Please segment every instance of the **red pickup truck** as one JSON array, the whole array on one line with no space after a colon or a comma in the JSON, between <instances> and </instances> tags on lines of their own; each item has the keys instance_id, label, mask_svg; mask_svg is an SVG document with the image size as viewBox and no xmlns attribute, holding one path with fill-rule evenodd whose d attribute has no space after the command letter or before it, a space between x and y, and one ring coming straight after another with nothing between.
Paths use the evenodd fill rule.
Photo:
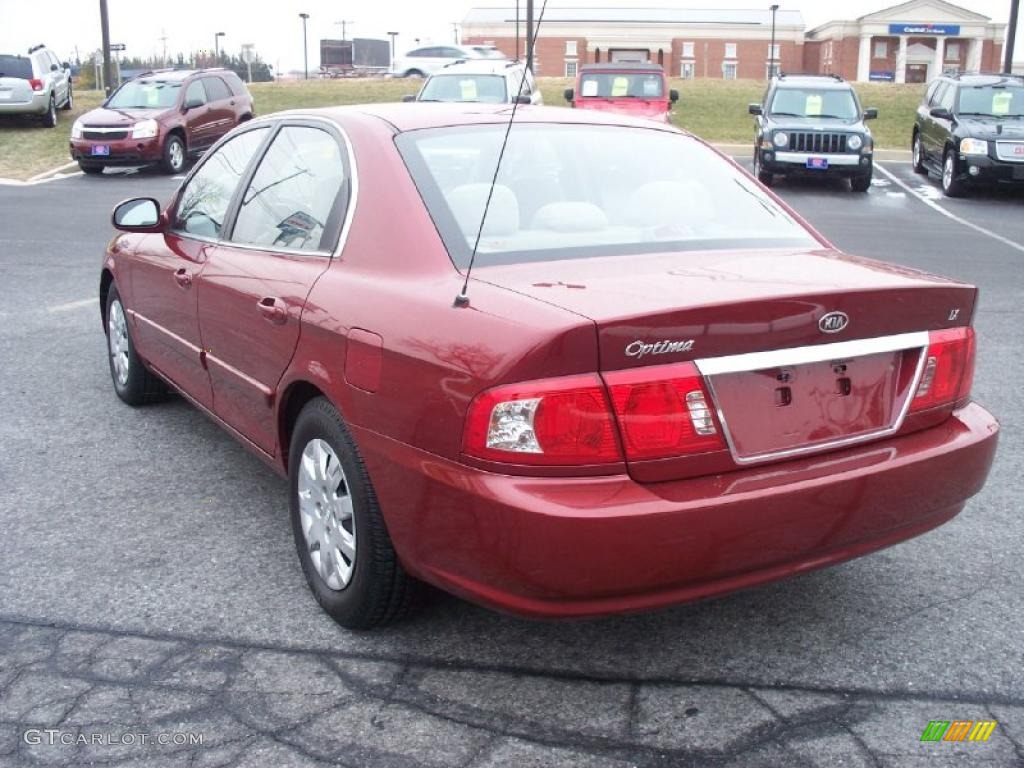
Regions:
<instances>
[{"instance_id":1,"label":"red pickup truck","mask_svg":"<svg viewBox=\"0 0 1024 768\"><path fill-rule=\"evenodd\" d=\"M645 117L667 122L671 106L680 98L677 90L668 90L666 74L661 66L650 62L620 62L582 65L578 71L576 89L569 88L564 91L565 98L574 108L599 110L627 114L636 117Z\"/></svg>"}]
</instances>

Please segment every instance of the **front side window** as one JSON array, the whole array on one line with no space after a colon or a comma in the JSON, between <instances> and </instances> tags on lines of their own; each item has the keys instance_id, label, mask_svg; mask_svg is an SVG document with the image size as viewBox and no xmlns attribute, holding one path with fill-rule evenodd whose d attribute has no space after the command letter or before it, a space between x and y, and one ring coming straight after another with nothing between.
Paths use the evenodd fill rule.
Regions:
<instances>
[{"instance_id":1,"label":"front side window","mask_svg":"<svg viewBox=\"0 0 1024 768\"><path fill-rule=\"evenodd\" d=\"M243 197L231 237L232 242L272 248L285 248L301 250L330 250L334 244L324 242L325 232L331 231L328 222L333 212L343 215L349 189L345 162L341 147L331 134L318 128L302 126L283 127L265 154Z\"/></svg>"},{"instance_id":2,"label":"front side window","mask_svg":"<svg viewBox=\"0 0 1024 768\"><path fill-rule=\"evenodd\" d=\"M225 217L240 180L253 156L266 136L267 128L259 128L239 134L226 142L207 158L187 183L179 198L173 221L173 229L200 237L217 238L221 235Z\"/></svg>"},{"instance_id":3,"label":"front side window","mask_svg":"<svg viewBox=\"0 0 1024 768\"><path fill-rule=\"evenodd\" d=\"M852 91L847 90L805 87L803 88L778 88L770 105L769 114L778 116L813 117L853 120L860 116Z\"/></svg>"},{"instance_id":4,"label":"front side window","mask_svg":"<svg viewBox=\"0 0 1024 768\"><path fill-rule=\"evenodd\" d=\"M431 77L424 87L419 97L419 101L464 102L504 103L508 100L504 75L437 74ZM524 93L528 92L524 86Z\"/></svg>"},{"instance_id":5,"label":"front side window","mask_svg":"<svg viewBox=\"0 0 1024 768\"><path fill-rule=\"evenodd\" d=\"M477 265L661 252L776 246L814 247L816 241L746 175L694 139L667 131L619 126L522 124L512 129L482 231ZM466 267L480 225L506 128L496 125L410 131L398 136L397 145L456 266Z\"/></svg>"},{"instance_id":6,"label":"front side window","mask_svg":"<svg viewBox=\"0 0 1024 768\"><path fill-rule=\"evenodd\" d=\"M201 80L194 80L187 88L185 96L185 104L201 105L205 104L207 100L207 95Z\"/></svg>"},{"instance_id":7,"label":"front side window","mask_svg":"<svg viewBox=\"0 0 1024 768\"><path fill-rule=\"evenodd\" d=\"M988 86L961 86L959 96L957 112L961 115L972 115L998 117L1024 117L1024 87L1012 85L992 85Z\"/></svg>"},{"instance_id":8,"label":"front side window","mask_svg":"<svg viewBox=\"0 0 1024 768\"><path fill-rule=\"evenodd\" d=\"M141 109L145 108L164 109L175 105L181 88L181 83L147 79L129 81L123 85L110 97L105 106L114 109Z\"/></svg>"},{"instance_id":9,"label":"front side window","mask_svg":"<svg viewBox=\"0 0 1024 768\"><path fill-rule=\"evenodd\" d=\"M635 73L623 72L595 73L585 72L582 77L580 87L580 96L587 98L628 98L655 99L664 97L664 87L662 75L654 73Z\"/></svg>"}]
</instances>

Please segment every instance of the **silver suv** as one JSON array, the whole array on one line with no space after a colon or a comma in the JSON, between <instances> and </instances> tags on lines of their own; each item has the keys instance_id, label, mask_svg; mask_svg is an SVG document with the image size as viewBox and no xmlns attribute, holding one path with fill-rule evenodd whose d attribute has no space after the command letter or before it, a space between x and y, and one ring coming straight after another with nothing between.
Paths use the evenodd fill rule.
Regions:
<instances>
[{"instance_id":1,"label":"silver suv","mask_svg":"<svg viewBox=\"0 0 1024 768\"><path fill-rule=\"evenodd\" d=\"M523 62L503 60L474 60L457 60L442 68L429 77L417 95L404 97L404 101L510 103L517 101L521 103L539 105L544 103L541 92L531 73Z\"/></svg>"},{"instance_id":2,"label":"silver suv","mask_svg":"<svg viewBox=\"0 0 1024 768\"><path fill-rule=\"evenodd\" d=\"M73 106L73 97L70 66L67 62L61 63L54 53L42 44L29 48L27 56L0 53L0 115L40 115L44 126L53 128L57 126L57 109L70 110Z\"/></svg>"}]
</instances>

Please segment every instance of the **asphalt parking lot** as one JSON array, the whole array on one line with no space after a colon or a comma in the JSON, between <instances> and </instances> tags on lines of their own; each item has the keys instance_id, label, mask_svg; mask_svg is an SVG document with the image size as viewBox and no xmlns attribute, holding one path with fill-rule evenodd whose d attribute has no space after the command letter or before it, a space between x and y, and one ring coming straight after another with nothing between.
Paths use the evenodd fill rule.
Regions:
<instances>
[{"instance_id":1,"label":"asphalt parking lot","mask_svg":"<svg viewBox=\"0 0 1024 768\"><path fill-rule=\"evenodd\" d=\"M0 187L0 272L5 290L0 312L0 556L0 768L31 765L230 766L708 766L1024 766L1024 522L1020 500L1024 470L1024 340L1024 194L997 191L954 202L904 164L885 164L868 195L853 194L845 183L780 183L776 190L844 250L962 278L981 286L975 394L1004 424L996 466L985 490L952 522L920 538L838 567L732 596L651 614L587 622L533 623L503 616L436 594L409 622L382 631L354 635L335 626L309 595L295 556L287 513L286 485L219 428L181 400L142 409L127 408L112 394L95 296L112 203L138 194L166 198L178 182L153 173L64 179L44 184ZM997 720L998 725L986 743L920 742L930 720ZM203 745L140 743L169 733L202 735ZM98 734L122 744L61 744L61 737Z\"/></svg>"}]
</instances>

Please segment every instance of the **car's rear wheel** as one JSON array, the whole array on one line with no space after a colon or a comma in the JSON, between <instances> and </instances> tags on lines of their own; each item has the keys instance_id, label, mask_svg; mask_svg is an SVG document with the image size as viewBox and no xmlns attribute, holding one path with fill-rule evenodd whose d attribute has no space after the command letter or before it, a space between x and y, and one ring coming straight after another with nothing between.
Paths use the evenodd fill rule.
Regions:
<instances>
[{"instance_id":1,"label":"car's rear wheel","mask_svg":"<svg viewBox=\"0 0 1024 768\"><path fill-rule=\"evenodd\" d=\"M924 164L924 158L923 149L920 134L915 132L912 142L912 165L914 173L922 174L926 174L927 170Z\"/></svg>"},{"instance_id":2,"label":"car's rear wheel","mask_svg":"<svg viewBox=\"0 0 1024 768\"><path fill-rule=\"evenodd\" d=\"M67 99L60 109L67 111L73 109L73 91L71 83L69 81L67 95Z\"/></svg>"},{"instance_id":3,"label":"car's rear wheel","mask_svg":"<svg viewBox=\"0 0 1024 768\"><path fill-rule=\"evenodd\" d=\"M311 400L302 410L295 424L289 452L290 504L294 538L302 570L315 597L325 611L341 625L351 629L367 629L397 620L410 609L417 584L404 570L399 562L379 508L374 490L357 449L339 413L327 399L321 397Z\"/></svg>"},{"instance_id":4,"label":"car's rear wheel","mask_svg":"<svg viewBox=\"0 0 1024 768\"><path fill-rule=\"evenodd\" d=\"M115 286L111 286L107 297L106 316L106 327L109 367L115 392L121 400L130 405L140 405L165 399L168 393L167 385L152 373L148 371L136 353L128 325L127 316L118 292Z\"/></svg>"},{"instance_id":5,"label":"car's rear wheel","mask_svg":"<svg viewBox=\"0 0 1024 768\"><path fill-rule=\"evenodd\" d=\"M165 141L161 165L162 169L167 173L172 174L176 174L180 173L184 170L186 157L185 145L181 137L176 134L170 134Z\"/></svg>"},{"instance_id":6,"label":"car's rear wheel","mask_svg":"<svg viewBox=\"0 0 1024 768\"><path fill-rule=\"evenodd\" d=\"M56 127L58 123L57 116L57 112L55 100L52 94L51 95L48 103L48 107L42 118L43 127L52 128Z\"/></svg>"},{"instance_id":7,"label":"car's rear wheel","mask_svg":"<svg viewBox=\"0 0 1024 768\"><path fill-rule=\"evenodd\" d=\"M867 192L870 188L872 180L872 173L869 173L858 176L851 177L850 181L852 191L862 193Z\"/></svg>"},{"instance_id":8,"label":"car's rear wheel","mask_svg":"<svg viewBox=\"0 0 1024 768\"><path fill-rule=\"evenodd\" d=\"M943 192L950 197L958 197L963 195L965 190L965 184L958 178L959 171L955 151L950 147L945 153L943 165L942 180L941 180Z\"/></svg>"},{"instance_id":9,"label":"car's rear wheel","mask_svg":"<svg viewBox=\"0 0 1024 768\"><path fill-rule=\"evenodd\" d=\"M94 175L103 174L104 166L95 164L91 164L79 162L79 167L85 174Z\"/></svg>"},{"instance_id":10,"label":"car's rear wheel","mask_svg":"<svg viewBox=\"0 0 1024 768\"><path fill-rule=\"evenodd\" d=\"M772 186L774 182L774 174L764 168L761 159L761 154L759 149L755 148L754 155L754 172L757 179L763 184L767 186Z\"/></svg>"}]
</instances>

